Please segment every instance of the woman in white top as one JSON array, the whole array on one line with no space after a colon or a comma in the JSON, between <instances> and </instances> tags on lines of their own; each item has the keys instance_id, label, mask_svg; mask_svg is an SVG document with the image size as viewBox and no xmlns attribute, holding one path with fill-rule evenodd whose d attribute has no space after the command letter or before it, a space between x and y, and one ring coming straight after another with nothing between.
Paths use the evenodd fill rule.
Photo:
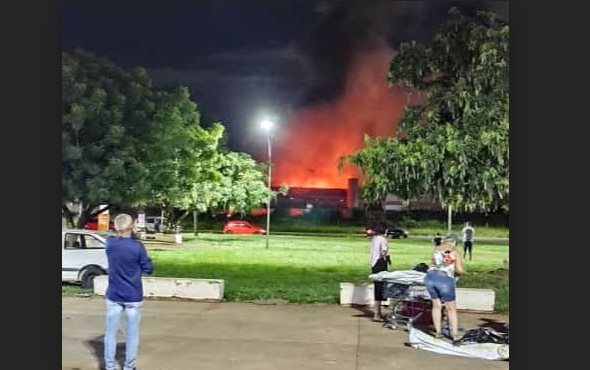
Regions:
<instances>
[{"instance_id":1,"label":"woman in white top","mask_svg":"<svg viewBox=\"0 0 590 370\"><path fill-rule=\"evenodd\" d=\"M374 235L371 242L371 250L369 258L369 264L371 268L371 272L374 274L383 271L387 271L388 267L388 241L385 235L387 230L385 224L379 224L374 230ZM385 301L383 292L385 283L381 282L374 282L374 314L373 321L384 321L381 311L381 307L382 301Z\"/></svg>"},{"instance_id":2,"label":"woman in white top","mask_svg":"<svg viewBox=\"0 0 590 370\"><path fill-rule=\"evenodd\" d=\"M458 333L458 319L456 303L456 284L455 275L459 275L464 273L462 257L456 250L456 238L452 236L445 237L440 245L435 247L432 257L432 265L428 271L424 281L432 300L432 317L436 332L435 336L438 338L442 337L441 331L442 311L442 303L443 301L447 309L453 343L458 343L459 338Z\"/></svg>"}]
</instances>

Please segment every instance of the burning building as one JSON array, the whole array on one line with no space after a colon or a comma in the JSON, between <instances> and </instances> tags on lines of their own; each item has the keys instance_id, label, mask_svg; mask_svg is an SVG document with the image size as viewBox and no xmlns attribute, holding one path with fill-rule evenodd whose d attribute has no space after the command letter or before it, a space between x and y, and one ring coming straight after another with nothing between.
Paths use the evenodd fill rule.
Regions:
<instances>
[{"instance_id":1,"label":"burning building","mask_svg":"<svg viewBox=\"0 0 590 370\"><path fill-rule=\"evenodd\" d=\"M399 87L390 87L386 79L389 63L392 57L392 51L382 42L376 41L372 49L359 54L354 58L348 75L346 89L343 95L331 103L325 103L297 111L291 116L283 134L278 138L274 156L273 176L276 188L281 184L289 185L290 192L276 201L279 207L285 206L292 210L290 215L298 215L314 207L341 209L362 208L359 196L359 181L363 179L361 172L350 164L338 169L338 160L362 148L365 135L376 136L390 136L395 134L397 122L401 116L405 107L413 98Z\"/></svg>"},{"instance_id":2,"label":"burning building","mask_svg":"<svg viewBox=\"0 0 590 370\"><path fill-rule=\"evenodd\" d=\"M349 178L347 188L325 188L303 187L291 187L286 195L278 195L276 203L276 208L281 209L290 217L300 217L315 211L337 215L344 218L349 218L353 216L354 211L363 207L360 199L359 182L358 178Z\"/></svg>"},{"instance_id":3,"label":"burning building","mask_svg":"<svg viewBox=\"0 0 590 370\"><path fill-rule=\"evenodd\" d=\"M380 27L387 23L385 18L378 22L382 7L349 6L334 6L327 10L325 21L312 31L301 49L308 61L315 85L311 87L305 104L288 115L284 127L275 138L273 157L273 186L287 185L291 189L287 195L276 200L279 207L302 210L292 213L303 212L314 207L345 209L349 210L362 207L359 197L359 184L362 180L362 175L356 167L349 165L339 168L339 160L362 148L366 135L373 137L395 135L398 121L402 117L405 107L420 102L421 96L397 86L390 86L387 78L394 51L387 43Z\"/></svg>"},{"instance_id":4,"label":"burning building","mask_svg":"<svg viewBox=\"0 0 590 370\"><path fill-rule=\"evenodd\" d=\"M412 101L412 97L399 87L390 87L386 79L388 68L393 52L383 42L377 42L373 49L359 54L353 61L347 80L346 90L341 97L330 103L324 103L297 111L289 117L285 130L277 139L274 156L276 160L273 175L277 182L284 183L291 187L332 188L347 189L349 178L361 178L360 172L351 165L338 170L338 159L354 152L363 146L365 135L374 136L391 136L395 134L396 126L406 105Z\"/></svg>"},{"instance_id":5,"label":"burning building","mask_svg":"<svg viewBox=\"0 0 590 370\"><path fill-rule=\"evenodd\" d=\"M338 210L359 208L360 204L358 188L358 179L350 178L348 188L325 188L303 187L291 187L286 195L279 195L277 199L277 207L285 208L289 209L290 216L298 216L317 208L325 209Z\"/></svg>"}]
</instances>

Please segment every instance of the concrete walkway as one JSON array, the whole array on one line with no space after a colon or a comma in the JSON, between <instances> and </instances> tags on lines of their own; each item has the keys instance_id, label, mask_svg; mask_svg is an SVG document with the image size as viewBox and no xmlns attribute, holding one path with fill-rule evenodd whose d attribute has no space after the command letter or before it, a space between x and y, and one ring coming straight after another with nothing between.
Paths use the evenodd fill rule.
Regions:
<instances>
[{"instance_id":1,"label":"concrete walkway","mask_svg":"<svg viewBox=\"0 0 590 370\"><path fill-rule=\"evenodd\" d=\"M255 370L335 369L339 370L444 369L509 369L509 363L448 356L414 349L405 345L408 333L384 328L373 322L358 309L341 307L334 305L259 305L247 303L207 303L145 300L142 316L141 339L138 360L138 370L210 370L225 369ZM98 370L102 355L104 300L98 297L83 298L62 297L62 370ZM490 322L508 320L503 315L460 314L461 327L468 329ZM121 342L118 353L121 363L124 353L124 346ZM120 342L125 339L121 331Z\"/></svg>"}]
</instances>

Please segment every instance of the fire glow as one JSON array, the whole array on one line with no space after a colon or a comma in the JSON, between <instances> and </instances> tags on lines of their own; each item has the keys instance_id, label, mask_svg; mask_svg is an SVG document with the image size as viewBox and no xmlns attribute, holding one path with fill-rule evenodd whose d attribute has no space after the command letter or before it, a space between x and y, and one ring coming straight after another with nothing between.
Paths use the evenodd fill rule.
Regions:
<instances>
[{"instance_id":1,"label":"fire glow","mask_svg":"<svg viewBox=\"0 0 590 370\"><path fill-rule=\"evenodd\" d=\"M345 91L336 101L297 111L291 116L279 143L275 147L273 175L275 185L286 184L291 187L336 188L346 188L350 177L362 178L360 172L354 166L346 165L339 173L338 162L340 157L351 154L362 147L364 135L374 136L390 136L394 134L399 119L406 105L414 100L407 92L396 86L390 87L386 78L393 52L384 42L380 41L371 50L356 54L348 71Z\"/></svg>"}]
</instances>

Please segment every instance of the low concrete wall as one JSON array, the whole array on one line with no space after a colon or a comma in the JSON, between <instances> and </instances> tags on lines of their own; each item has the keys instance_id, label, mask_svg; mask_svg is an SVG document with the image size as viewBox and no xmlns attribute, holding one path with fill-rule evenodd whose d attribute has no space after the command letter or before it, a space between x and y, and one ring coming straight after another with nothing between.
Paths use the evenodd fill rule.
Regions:
<instances>
[{"instance_id":1,"label":"low concrete wall","mask_svg":"<svg viewBox=\"0 0 590 370\"><path fill-rule=\"evenodd\" d=\"M153 277L143 277L142 280L144 293L144 297L160 297L173 298L171 297L199 300L208 300L219 301L223 299L224 291L224 280L212 279L167 278ZM100 295L105 295L108 283L107 275L96 277L94 281L94 293Z\"/></svg>"},{"instance_id":2,"label":"low concrete wall","mask_svg":"<svg viewBox=\"0 0 590 370\"><path fill-rule=\"evenodd\" d=\"M457 288L456 292L457 296L457 308L460 310L468 310L490 312L494 312L495 298L495 293L493 289L460 288Z\"/></svg>"},{"instance_id":3,"label":"low concrete wall","mask_svg":"<svg viewBox=\"0 0 590 370\"><path fill-rule=\"evenodd\" d=\"M149 234L145 233L141 235L141 240L148 243L151 242L156 242L176 244L183 244L183 238L182 234L165 234L161 233L155 234Z\"/></svg>"},{"instance_id":4,"label":"low concrete wall","mask_svg":"<svg viewBox=\"0 0 590 370\"><path fill-rule=\"evenodd\" d=\"M495 292L491 289L456 288L457 304L458 310L464 310L490 312L494 312L495 296ZM354 284L352 283L340 283L340 305L373 305L374 301L374 287L373 283ZM415 289L422 290L426 288L416 286Z\"/></svg>"}]
</instances>

